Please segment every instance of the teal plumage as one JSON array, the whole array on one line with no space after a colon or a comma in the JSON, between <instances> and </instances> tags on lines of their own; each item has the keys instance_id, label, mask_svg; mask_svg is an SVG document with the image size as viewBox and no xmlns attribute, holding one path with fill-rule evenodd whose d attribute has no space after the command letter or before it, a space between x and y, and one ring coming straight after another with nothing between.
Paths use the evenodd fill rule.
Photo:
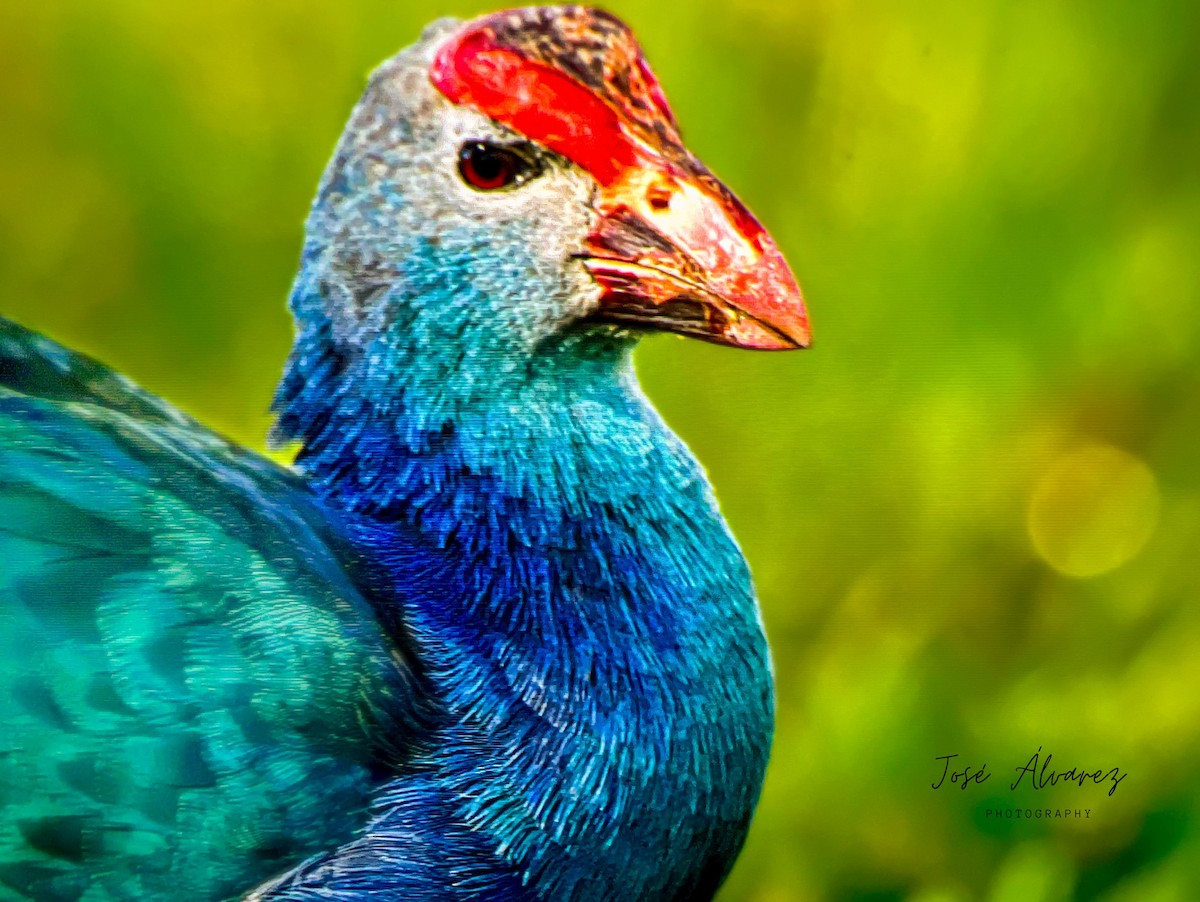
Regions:
<instances>
[{"instance_id":1,"label":"teal plumage","mask_svg":"<svg viewBox=\"0 0 1200 902\"><path fill-rule=\"evenodd\" d=\"M389 754L388 736L415 734L403 653L380 629L375 613L348 580L344 550L296 476L230 445L113 374L9 323L0 321L0 614L0 804L0 885L41 899L70 898L90 886L88 898L219 898L245 889L285 863L356 830L368 801L373 768ZM323 787L321 797L306 791L314 782Z\"/></svg>"},{"instance_id":2,"label":"teal plumage","mask_svg":"<svg viewBox=\"0 0 1200 902\"><path fill-rule=\"evenodd\" d=\"M8 322L0 325L0 715L0 898L103 901L159 898L285 900L704 900L715 892L743 843L765 770L774 713L769 659L749 575L700 467L639 391L630 356L640 332L658 328L743 347L785 349L808 341L800 293L777 248L747 210L684 149L657 84L626 27L602 12L565 7L506 12L464 24L441 22L374 74L319 186L291 299L297 334L275 401L277 440L299 443L295 468L284 468L228 443L110 371Z\"/></svg>"}]
</instances>

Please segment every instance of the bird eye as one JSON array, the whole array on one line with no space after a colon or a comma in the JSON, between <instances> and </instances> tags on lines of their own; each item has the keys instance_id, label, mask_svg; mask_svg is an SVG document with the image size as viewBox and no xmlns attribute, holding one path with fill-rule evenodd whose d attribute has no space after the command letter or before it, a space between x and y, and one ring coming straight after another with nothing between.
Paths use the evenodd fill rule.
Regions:
<instances>
[{"instance_id":1,"label":"bird eye","mask_svg":"<svg viewBox=\"0 0 1200 902\"><path fill-rule=\"evenodd\" d=\"M511 149L484 142L470 142L460 149L458 166L460 174L467 184L480 191L493 191L522 183L536 174L535 167L527 158Z\"/></svg>"}]
</instances>

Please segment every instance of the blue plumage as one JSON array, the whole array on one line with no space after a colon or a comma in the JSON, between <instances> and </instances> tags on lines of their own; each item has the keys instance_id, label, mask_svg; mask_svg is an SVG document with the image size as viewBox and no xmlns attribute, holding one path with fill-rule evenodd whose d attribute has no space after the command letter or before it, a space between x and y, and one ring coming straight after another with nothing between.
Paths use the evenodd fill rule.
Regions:
<instances>
[{"instance_id":1,"label":"blue plumage","mask_svg":"<svg viewBox=\"0 0 1200 902\"><path fill-rule=\"evenodd\" d=\"M354 555L301 480L268 462L228 445L193 422L94 364L0 319L0 626L0 804L0 898L75 899L87 888L91 898L221 898L243 890L288 863L357 830L382 766L394 759L390 738L424 731L407 655L380 626L376 612L353 586Z\"/></svg>"},{"instance_id":2,"label":"blue plumage","mask_svg":"<svg viewBox=\"0 0 1200 902\"><path fill-rule=\"evenodd\" d=\"M457 26L442 22L374 75L317 193L291 302L298 333L276 399L276 441L299 443L295 472L233 447L115 375L9 323L0 328L0 552L10 564L0 582L0 714L8 731L0 746L0 893L40 899L224 898L249 891L254 899L708 899L743 843L765 768L773 721L769 659L746 565L722 520L702 470L641 394L632 368L631 295L611 300L576 261L596 231L596 183L591 173L476 110L447 102L425 73ZM478 171L464 185L461 148L482 148L529 174L496 192ZM731 343L781 341L766 318L752 331L712 293L710 333ZM629 40L608 17L576 9L529 12L518 26L544 30L567 16L592 16L610 40ZM695 307L646 308L658 328L696 332ZM622 255L654 233L624 214ZM750 229L742 207L730 227Z\"/></svg>"}]
</instances>

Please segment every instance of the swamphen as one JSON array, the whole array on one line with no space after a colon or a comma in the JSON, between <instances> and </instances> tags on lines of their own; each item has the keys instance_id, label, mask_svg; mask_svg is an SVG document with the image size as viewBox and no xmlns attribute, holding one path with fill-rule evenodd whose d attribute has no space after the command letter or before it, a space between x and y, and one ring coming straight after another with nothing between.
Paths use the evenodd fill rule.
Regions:
<instances>
[{"instance_id":1,"label":"swamphen","mask_svg":"<svg viewBox=\"0 0 1200 902\"><path fill-rule=\"evenodd\" d=\"M775 244L744 206L685 149L665 99L628 28L607 14L575 6L505 11L466 23L441 21L374 73L319 185L290 302L298 332L275 399L276 440L300 446L292 470L231 444L109 370L8 322L0 334L0 898L48 900L455 900L692 900L712 897L742 845L760 788L773 726L770 663L747 567L720 515L702 469L640 394L629 356L640 333L659 329L744 348L785 349L808 344L801 292Z\"/></svg>"}]
</instances>

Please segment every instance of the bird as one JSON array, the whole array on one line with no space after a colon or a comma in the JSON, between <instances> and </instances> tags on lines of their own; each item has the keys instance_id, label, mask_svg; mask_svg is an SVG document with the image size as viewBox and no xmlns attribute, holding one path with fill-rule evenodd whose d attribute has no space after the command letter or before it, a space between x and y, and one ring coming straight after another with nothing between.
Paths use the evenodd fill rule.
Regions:
<instances>
[{"instance_id":1,"label":"bird","mask_svg":"<svg viewBox=\"0 0 1200 902\"><path fill-rule=\"evenodd\" d=\"M809 346L809 320L799 285L776 243L749 210L686 147L661 87L628 26L604 11L567 5L506 10L466 21L442 19L372 73L317 187L289 300L296 335L273 401L272 443L296 453L289 466L232 443L104 365L5 319L0 326L0 899L97 902L124 900L703 900L714 896L742 847L760 793L774 726L772 665L750 573L701 466L640 391L630 355L643 335L664 331L743 349L788 350Z\"/></svg>"}]
</instances>

